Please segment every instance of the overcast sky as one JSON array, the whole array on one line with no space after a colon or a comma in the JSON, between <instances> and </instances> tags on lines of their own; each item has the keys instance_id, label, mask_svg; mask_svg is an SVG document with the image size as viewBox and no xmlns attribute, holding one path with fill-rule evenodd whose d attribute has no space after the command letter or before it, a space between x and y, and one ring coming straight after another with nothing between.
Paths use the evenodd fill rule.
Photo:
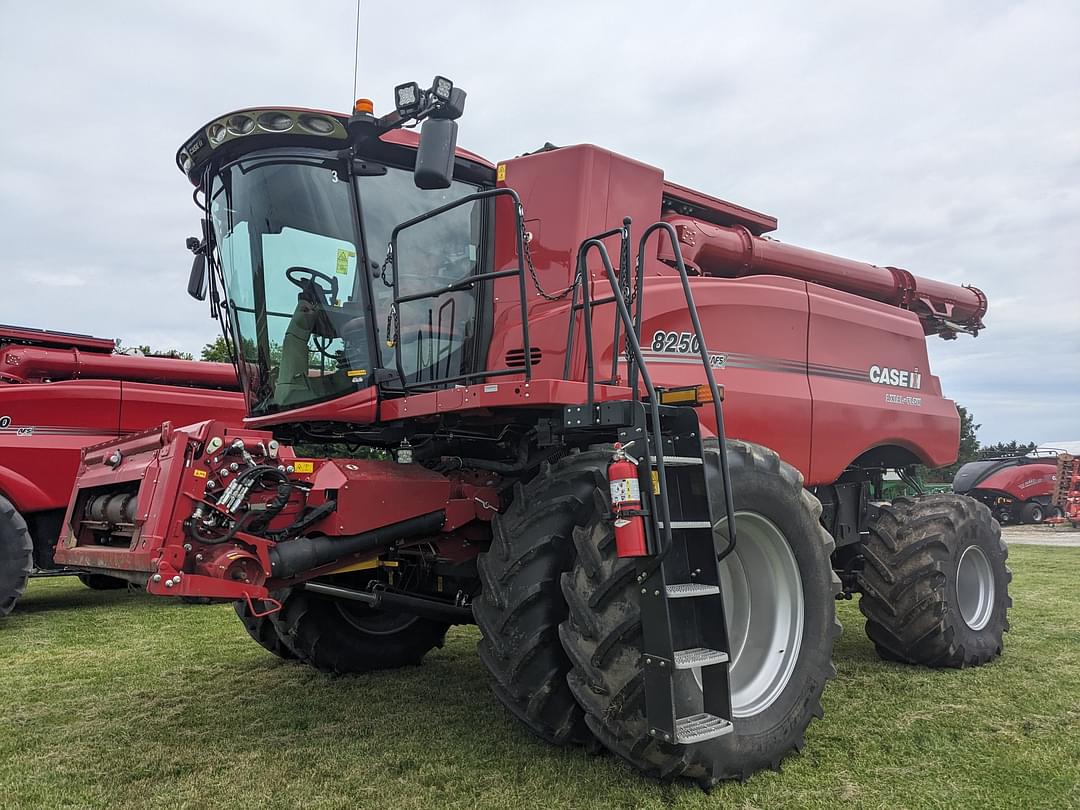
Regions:
<instances>
[{"instance_id":1,"label":"overcast sky","mask_svg":"<svg viewBox=\"0 0 1080 810\"><path fill-rule=\"evenodd\" d=\"M377 111L390 109L393 84L445 74L469 92L459 143L494 160L552 143L594 142L663 168L668 178L779 217L779 239L986 290L990 301L987 330L976 339L930 340L932 367L948 395L975 412L981 440L1080 440L1080 2L978 2L603 3L415 2L363 0L358 94L374 97ZM0 321L84 332L195 352L218 334L204 307L183 294L190 258L183 241L199 228L188 182L174 166L174 151L199 125L232 108L277 104L346 110L352 97L355 5L350 2L29 2L0 0L0 230L7 291L0 299Z\"/></svg>"}]
</instances>

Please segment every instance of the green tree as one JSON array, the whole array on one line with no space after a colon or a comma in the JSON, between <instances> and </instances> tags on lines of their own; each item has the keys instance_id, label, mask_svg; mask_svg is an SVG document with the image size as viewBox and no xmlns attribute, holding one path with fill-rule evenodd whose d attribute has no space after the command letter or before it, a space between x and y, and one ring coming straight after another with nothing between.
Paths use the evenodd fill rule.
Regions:
<instances>
[{"instance_id":1,"label":"green tree","mask_svg":"<svg viewBox=\"0 0 1080 810\"><path fill-rule=\"evenodd\" d=\"M220 335L212 342L204 345L201 351L201 361L220 362L228 363L232 362L229 346L224 337Z\"/></svg>"},{"instance_id":2,"label":"green tree","mask_svg":"<svg viewBox=\"0 0 1080 810\"><path fill-rule=\"evenodd\" d=\"M1035 449L1037 445L1033 442L1025 443L1020 443L1015 440L1007 442L1000 442L979 448L979 458L995 458L1000 457L1023 456Z\"/></svg>"},{"instance_id":3,"label":"green tree","mask_svg":"<svg viewBox=\"0 0 1080 810\"><path fill-rule=\"evenodd\" d=\"M118 338L114 351L119 354L141 354L148 357L157 357L174 359L193 360L192 354L174 349L166 350L154 350L149 345L141 344L134 347L124 347Z\"/></svg>"}]
</instances>

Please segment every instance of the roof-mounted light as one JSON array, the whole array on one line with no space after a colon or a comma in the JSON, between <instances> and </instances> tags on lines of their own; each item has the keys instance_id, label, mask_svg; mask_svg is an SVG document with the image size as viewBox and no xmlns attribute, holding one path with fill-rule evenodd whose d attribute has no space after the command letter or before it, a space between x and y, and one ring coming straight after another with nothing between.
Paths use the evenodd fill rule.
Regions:
<instances>
[{"instance_id":1,"label":"roof-mounted light","mask_svg":"<svg viewBox=\"0 0 1080 810\"><path fill-rule=\"evenodd\" d=\"M286 132L294 127L294 119L289 115L283 112L277 111L271 111L260 114L258 118L259 127L265 131L273 133L279 133Z\"/></svg>"},{"instance_id":2,"label":"roof-mounted light","mask_svg":"<svg viewBox=\"0 0 1080 810\"><path fill-rule=\"evenodd\" d=\"M403 118L407 118L419 110L423 100L422 94L418 84L415 81L395 86L395 106L397 111Z\"/></svg>"},{"instance_id":3,"label":"roof-mounted light","mask_svg":"<svg viewBox=\"0 0 1080 810\"><path fill-rule=\"evenodd\" d=\"M301 128L318 135L328 135L334 132L336 122L325 116L307 114L299 115L298 123Z\"/></svg>"},{"instance_id":4,"label":"roof-mounted light","mask_svg":"<svg viewBox=\"0 0 1080 810\"><path fill-rule=\"evenodd\" d=\"M234 112L210 122L185 143L177 155L177 165L189 176L214 153L238 140L246 141L251 138L327 138L344 141L347 137L344 121L333 114L305 110L282 108L262 108ZM250 148L258 148L253 144Z\"/></svg>"},{"instance_id":5,"label":"roof-mounted light","mask_svg":"<svg viewBox=\"0 0 1080 810\"><path fill-rule=\"evenodd\" d=\"M452 89L453 91L453 81L441 76L435 76L432 86L432 93L440 102L446 102L450 100Z\"/></svg>"},{"instance_id":6,"label":"roof-mounted light","mask_svg":"<svg viewBox=\"0 0 1080 810\"><path fill-rule=\"evenodd\" d=\"M227 133L237 136L247 135L254 131L255 127L255 122L250 116L241 114L230 116L226 122Z\"/></svg>"}]
</instances>

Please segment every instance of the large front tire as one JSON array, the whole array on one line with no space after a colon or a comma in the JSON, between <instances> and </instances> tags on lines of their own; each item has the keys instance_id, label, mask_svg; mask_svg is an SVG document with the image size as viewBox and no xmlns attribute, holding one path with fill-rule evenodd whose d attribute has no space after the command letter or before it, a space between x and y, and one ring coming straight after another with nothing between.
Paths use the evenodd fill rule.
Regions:
<instances>
[{"instance_id":1,"label":"large front tire","mask_svg":"<svg viewBox=\"0 0 1080 810\"><path fill-rule=\"evenodd\" d=\"M721 565L732 659L730 668L734 721L733 733L695 745L674 746L649 736L645 713L640 618L634 561L616 557L611 525L598 514L588 527L576 530L577 563L562 581L570 612L559 633L575 667L568 678L575 697L585 709L587 724L605 746L648 775L661 778L688 777L708 788L725 779L745 779L762 768L778 768L785 755L803 747L805 730L813 718L822 716L820 698L827 680L835 676L830 653L840 628L835 616L835 596L841 587L829 561L835 543L819 524L821 504L803 488L801 474L768 449L743 442L729 441L727 451L736 511L738 547ZM705 452L711 475L710 495L714 517L724 515L723 494L718 484L719 452L713 447ZM718 550L726 546L726 519L720 519L714 533ZM769 644L787 637L793 644ZM764 571L774 572L771 583Z\"/></svg>"},{"instance_id":2,"label":"large front tire","mask_svg":"<svg viewBox=\"0 0 1080 810\"><path fill-rule=\"evenodd\" d=\"M0 617L8 615L26 589L29 576L33 568L33 543L25 521L10 501L0 495Z\"/></svg>"},{"instance_id":3,"label":"large front tire","mask_svg":"<svg viewBox=\"0 0 1080 810\"><path fill-rule=\"evenodd\" d=\"M494 519L491 549L477 559L483 590L474 604L474 615L483 635L477 650L490 676L491 687L499 701L533 733L552 744L596 744L565 679L571 664L559 641L558 628L568 614L560 586L560 576L571 567L574 553L572 535L574 528L586 524L593 516L593 493L603 484L610 453L588 451L570 456L544 468L527 486L519 486L508 510Z\"/></svg>"},{"instance_id":4,"label":"large front tire","mask_svg":"<svg viewBox=\"0 0 1080 810\"><path fill-rule=\"evenodd\" d=\"M866 632L884 659L936 667L964 667L984 664L1001 654L1004 634L1009 628L1007 612L1012 603L1007 591L1012 575L1006 564L1008 551L989 509L973 499L951 493L914 499L899 499L890 506L882 506L863 546L864 567L858 578L862 593L860 609L866 619Z\"/></svg>"},{"instance_id":5,"label":"large front tire","mask_svg":"<svg viewBox=\"0 0 1080 810\"><path fill-rule=\"evenodd\" d=\"M258 616L252 613L246 601L236 601L234 605L235 612L246 631L253 640L270 653L284 660L294 660L298 657L288 646L279 634L274 623L269 615Z\"/></svg>"},{"instance_id":6,"label":"large front tire","mask_svg":"<svg viewBox=\"0 0 1080 810\"><path fill-rule=\"evenodd\" d=\"M283 601L283 607L270 617L279 636L287 648L302 661L320 670L338 674L353 674L417 665L431 649L443 646L449 624L411 615L374 610L355 602L327 597L300 589L293 589Z\"/></svg>"}]
</instances>

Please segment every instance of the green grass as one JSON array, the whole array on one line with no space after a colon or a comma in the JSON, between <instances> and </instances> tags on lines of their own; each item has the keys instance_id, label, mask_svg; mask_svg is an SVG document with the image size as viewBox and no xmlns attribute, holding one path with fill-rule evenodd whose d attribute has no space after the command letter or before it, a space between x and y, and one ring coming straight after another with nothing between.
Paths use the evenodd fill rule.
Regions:
<instances>
[{"instance_id":1,"label":"green grass","mask_svg":"<svg viewBox=\"0 0 1080 810\"><path fill-rule=\"evenodd\" d=\"M745 784L727 784L707 795L691 784L664 785L642 778L616 758L556 749L531 738L490 697L475 653L476 629L460 628L418 668L361 677L331 677L272 657L248 639L229 606L186 606L137 594L91 592L72 579L35 581L15 614L0 623L0 802L1 806L276 807L625 807L822 807L1065 806L1080 805L1080 549L1012 548L1014 605L1004 658L979 670L937 672L879 662L867 640L854 602L839 605L845 630L835 653L838 677L825 692L826 719L811 726L803 754L787 759L782 773L761 773Z\"/></svg>"}]
</instances>

